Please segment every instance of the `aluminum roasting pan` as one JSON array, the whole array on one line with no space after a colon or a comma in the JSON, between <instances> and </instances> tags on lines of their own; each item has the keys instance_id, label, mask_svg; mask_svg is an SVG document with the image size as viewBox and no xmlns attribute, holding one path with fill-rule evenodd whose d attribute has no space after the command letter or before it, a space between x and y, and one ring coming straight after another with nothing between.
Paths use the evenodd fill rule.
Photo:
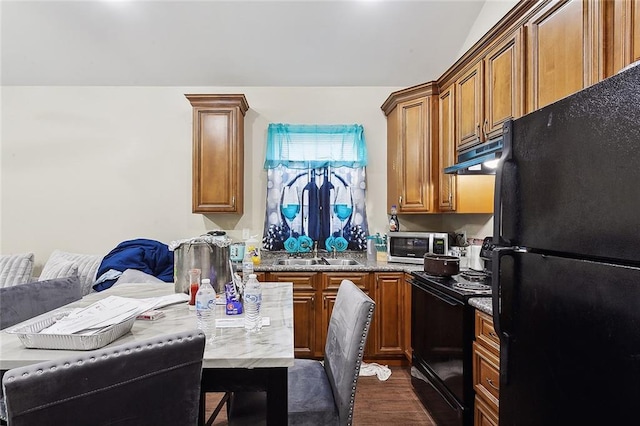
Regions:
<instances>
[{"instance_id":1,"label":"aluminum roasting pan","mask_svg":"<svg viewBox=\"0 0 640 426\"><path fill-rule=\"evenodd\" d=\"M41 334L39 332L70 313L70 311L60 311L38 319L24 322L17 326L8 330L7 333L16 334L24 346L28 348L45 349L74 350L91 350L100 348L114 341L130 331L136 318L135 315L120 323L112 325L97 333L92 335L60 334Z\"/></svg>"}]
</instances>

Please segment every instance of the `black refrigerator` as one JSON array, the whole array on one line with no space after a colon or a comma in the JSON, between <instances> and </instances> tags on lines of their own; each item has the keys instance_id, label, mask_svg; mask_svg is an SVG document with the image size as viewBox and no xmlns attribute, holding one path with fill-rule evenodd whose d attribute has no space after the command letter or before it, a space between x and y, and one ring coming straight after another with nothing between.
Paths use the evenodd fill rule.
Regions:
<instances>
[{"instance_id":1,"label":"black refrigerator","mask_svg":"<svg viewBox=\"0 0 640 426\"><path fill-rule=\"evenodd\" d=\"M500 425L616 425L639 424L640 384L640 66L636 66L555 103L504 124L504 149L496 174L496 184L493 238L497 248L492 253L492 286L494 326L500 337L500 375L499 408Z\"/></svg>"}]
</instances>

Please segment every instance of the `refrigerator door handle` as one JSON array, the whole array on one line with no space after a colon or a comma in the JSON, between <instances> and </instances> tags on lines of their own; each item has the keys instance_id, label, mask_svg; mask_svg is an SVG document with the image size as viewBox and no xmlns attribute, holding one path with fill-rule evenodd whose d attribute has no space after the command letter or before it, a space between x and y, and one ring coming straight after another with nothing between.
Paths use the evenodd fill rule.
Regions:
<instances>
[{"instance_id":1,"label":"refrigerator door handle","mask_svg":"<svg viewBox=\"0 0 640 426\"><path fill-rule=\"evenodd\" d=\"M505 162L512 159L512 126L513 120L510 119L503 124L503 147L496 173L494 191L494 220L493 243L497 245L504 245L505 241L501 241L502 229L502 193L503 171Z\"/></svg>"},{"instance_id":2,"label":"refrigerator door handle","mask_svg":"<svg viewBox=\"0 0 640 426\"><path fill-rule=\"evenodd\" d=\"M510 341L510 334L504 327L503 314L511 312L511 306L510 301L502 298L502 286L500 278L501 264L502 258L506 256L512 256L517 252L522 251L514 248L499 247L492 251L492 300L493 322L494 329L499 337L500 341L500 384L507 383L508 371L508 357Z\"/></svg>"}]
</instances>

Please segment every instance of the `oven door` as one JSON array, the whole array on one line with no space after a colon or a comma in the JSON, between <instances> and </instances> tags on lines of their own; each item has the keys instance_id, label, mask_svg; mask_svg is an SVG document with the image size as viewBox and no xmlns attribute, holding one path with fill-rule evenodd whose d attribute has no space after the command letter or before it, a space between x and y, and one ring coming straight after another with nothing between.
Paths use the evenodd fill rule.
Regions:
<instances>
[{"instance_id":1,"label":"oven door","mask_svg":"<svg viewBox=\"0 0 640 426\"><path fill-rule=\"evenodd\" d=\"M466 364L464 342L468 332L465 328L466 314L466 306L463 301L457 300L414 278L412 282L412 344L415 366L423 369L426 376L435 378L435 385L445 393L449 393L463 406L465 405L465 367L470 367ZM467 371L466 375L470 375L472 371Z\"/></svg>"}]
</instances>

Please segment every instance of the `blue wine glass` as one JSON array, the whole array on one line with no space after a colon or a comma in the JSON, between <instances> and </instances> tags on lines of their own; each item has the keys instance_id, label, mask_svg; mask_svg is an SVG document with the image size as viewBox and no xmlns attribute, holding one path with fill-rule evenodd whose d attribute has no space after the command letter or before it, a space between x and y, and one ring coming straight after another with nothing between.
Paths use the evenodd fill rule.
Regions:
<instances>
[{"instance_id":1,"label":"blue wine glass","mask_svg":"<svg viewBox=\"0 0 640 426\"><path fill-rule=\"evenodd\" d=\"M281 205L281 211L287 222L289 226L290 232L290 238L292 238L293 226L293 222L294 220L300 212L300 204L298 194L296 188L291 186L285 186L283 190L283 197Z\"/></svg>"},{"instance_id":2,"label":"blue wine glass","mask_svg":"<svg viewBox=\"0 0 640 426\"><path fill-rule=\"evenodd\" d=\"M336 216L341 222L341 235L343 238L344 228L344 221L348 219L351 215L353 211L353 206L350 188L345 186L337 189L335 202L334 205L334 212Z\"/></svg>"}]
</instances>

